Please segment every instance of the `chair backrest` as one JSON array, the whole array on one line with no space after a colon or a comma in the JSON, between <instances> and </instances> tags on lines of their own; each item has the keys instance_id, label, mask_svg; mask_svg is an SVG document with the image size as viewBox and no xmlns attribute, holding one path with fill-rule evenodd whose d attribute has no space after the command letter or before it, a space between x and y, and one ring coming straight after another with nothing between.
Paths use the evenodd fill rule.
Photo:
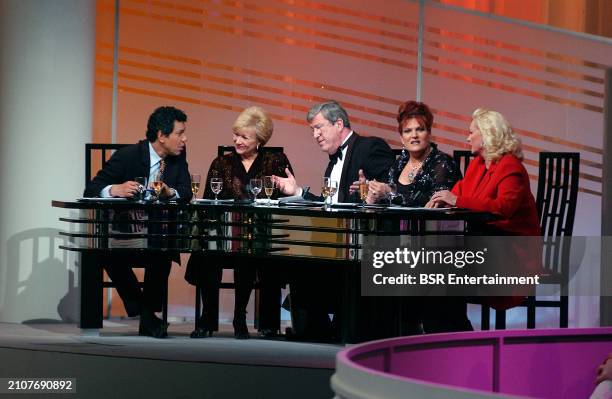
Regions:
<instances>
[{"instance_id":1,"label":"chair backrest","mask_svg":"<svg viewBox=\"0 0 612 399\"><path fill-rule=\"evenodd\" d=\"M579 176L579 170L580 154L575 152L539 152L539 173L536 204L543 236L548 237L572 236L577 199Z\"/></svg>"},{"instance_id":2,"label":"chair backrest","mask_svg":"<svg viewBox=\"0 0 612 399\"><path fill-rule=\"evenodd\" d=\"M471 160L474 156L471 151L465 150L454 150L453 154L453 158L457 166L460 170L463 176L465 176L466 171Z\"/></svg>"},{"instance_id":3,"label":"chair backrest","mask_svg":"<svg viewBox=\"0 0 612 399\"><path fill-rule=\"evenodd\" d=\"M234 146L224 146L220 145L219 147L218 145L218 156L222 156L236 151ZM267 147L265 146L260 148L264 151L268 151L274 153L281 153L285 150L284 149L283 147Z\"/></svg>"},{"instance_id":4,"label":"chair backrest","mask_svg":"<svg viewBox=\"0 0 612 399\"><path fill-rule=\"evenodd\" d=\"M112 154L113 151L128 145L129 144L118 144L87 143L85 146L85 186L91 181L93 172L92 162L96 162L96 171L102 168ZM100 157L101 158L94 158L94 152L98 152ZM97 162L101 162L98 165Z\"/></svg>"}]
</instances>

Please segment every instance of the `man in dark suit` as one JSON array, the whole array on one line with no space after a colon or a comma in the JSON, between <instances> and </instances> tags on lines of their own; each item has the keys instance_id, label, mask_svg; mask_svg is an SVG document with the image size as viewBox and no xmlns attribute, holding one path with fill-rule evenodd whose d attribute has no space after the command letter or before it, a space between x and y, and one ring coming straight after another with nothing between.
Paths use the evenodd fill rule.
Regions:
<instances>
[{"instance_id":1,"label":"man in dark suit","mask_svg":"<svg viewBox=\"0 0 612 399\"><path fill-rule=\"evenodd\" d=\"M321 149L329 155L330 160L323 175L339 182L337 193L332 198L332 203L343 202L355 202L359 200L357 193L351 193L350 188L354 181L359 180L360 170L366 179L375 179L379 181L387 181L389 170L396 159L388 144L381 138L360 136L351 129L349 118L347 113L340 104L333 100L312 106L307 115L307 119L315 140ZM297 183L290 170L286 170L288 178L274 177L280 191L287 195L303 195L303 190ZM318 198L307 192L306 198L311 199Z\"/></svg>"},{"instance_id":2,"label":"man in dark suit","mask_svg":"<svg viewBox=\"0 0 612 399\"><path fill-rule=\"evenodd\" d=\"M328 154L330 160L323 175L339 182L337 192L332 198L331 203L359 201L358 193L351 193L350 186L361 177L383 181L388 181L388 172L396 159L388 144L380 138L360 136L351 129L348 115L341 105L334 100L314 105L307 113L307 122L320 149ZM328 341L337 338L338 321L333 326L327 314L334 313L334 320L343 317L339 312L339 297L340 277L337 270L321 270L319 274L309 271L302 273L296 271L291 278L291 300L292 324L297 337L309 340ZM304 195L304 191L297 183L290 170L286 170L287 178L274 177L280 191L288 195L302 195L307 199L320 199L309 193Z\"/></svg>"},{"instance_id":3,"label":"man in dark suit","mask_svg":"<svg viewBox=\"0 0 612 399\"><path fill-rule=\"evenodd\" d=\"M135 181L136 177L147 177L150 184L160 172L163 183L160 195L160 199L190 200L192 195L190 177L186 160L186 124L187 118L184 112L173 107L160 107L150 115L147 126L146 139L135 144L124 147L115 152L102 169L87 186L84 192L84 197L108 197L131 198L142 190L141 184ZM146 267L143 290L139 288L138 281L129 264L110 260L103 266L114 283L129 316L140 316L139 334L161 338L167 335L167 324L155 316L155 312L161 310L163 293L170 270L172 258L165 256L159 256Z\"/></svg>"}]
</instances>

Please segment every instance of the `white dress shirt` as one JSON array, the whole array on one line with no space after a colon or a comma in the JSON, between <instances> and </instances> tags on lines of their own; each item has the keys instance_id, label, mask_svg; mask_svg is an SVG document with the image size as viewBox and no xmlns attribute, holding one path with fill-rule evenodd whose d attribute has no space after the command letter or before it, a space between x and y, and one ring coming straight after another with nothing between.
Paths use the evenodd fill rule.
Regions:
<instances>
[{"instance_id":1,"label":"white dress shirt","mask_svg":"<svg viewBox=\"0 0 612 399\"><path fill-rule=\"evenodd\" d=\"M346 159L346 155L348 150L348 145L342 149L342 159L338 159L335 165L334 165L330 174L330 180L338 182L338 189L334 195L331 200L332 203L338 203L339 189L340 182L342 174L343 166ZM340 145L344 145L349 139L353 133L352 129L345 139Z\"/></svg>"}]
</instances>

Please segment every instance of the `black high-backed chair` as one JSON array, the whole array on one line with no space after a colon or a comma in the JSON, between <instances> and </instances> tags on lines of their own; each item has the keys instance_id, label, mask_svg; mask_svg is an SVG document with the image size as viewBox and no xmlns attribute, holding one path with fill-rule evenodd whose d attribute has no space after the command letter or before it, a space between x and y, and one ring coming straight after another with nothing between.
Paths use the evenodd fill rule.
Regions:
<instances>
[{"instance_id":1,"label":"black high-backed chair","mask_svg":"<svg viewBox=\"0 0 612 399\"><path fill-rule=\"evenodd\" d=\"M114 151L115 151L130 144L108 143L85 143L85 182L86 186L90 182L94 175L94 162L97 158L99 161L99 169L102 169ZM110 318L112 302L112 293L111 289L115 287L112 281L103 281L103 288L108 289L107 314L107 318ZM162 304L163 321L167 320L168 299L167 294L167 284L164 292L164 296L162 300L163 306ZM142 268L145 266L135 265L131 267ZM140 286L142 287L144 283L139 281Z\"/></svg>"},{"instance_id":2,"label":"black high-backed chair","mask_svg":"<svg viewBox=\"0 0 612 399\"><path fill-rule=\"evenodd\" d=\"M559 308L559 328L568 328L568 306L569 262L571 246L567 238L572 236L578 195L580 154L575 152L540 152L539 157L539 170L536 206L540 221L541 232L543 237L543 270L547 273L540 278L541 284L549 284L558 285L560 293L558 300L543 300L533 296L527 297L520 306L527 307L527 328L532 329L536 327L536 308ZM496 329L504 329L506 325L506 311L497 311L496 316Z\"/></svg>"},{"instance_id":3,"label":"black high-backed chair","mask_svg":"<svg viewBox=\"0 0 612 399\"><path fill-rule=\"evenodd\" d=\"M471 160L474 156L471 151L465 150L454 150L453 154L453 158L455 162L459 168L464 177L466 172L468 167Z\"/></svg>"},{"instance_id":4,"label":"black high-backed chair","mask_svg":"<svg viewBox=\"0 0 612 399\"><path fill-rule=\"evenodd\" d=\"M544 239L543 268L550 274L542 278L542 284L556 284L560 286L560 295L559 300L539 300L535 297L528 297L523 305L527 307L527 328L535 328L536 314L536 307L558 307L560 312L559 324L561 328L568 328L568 295L570 247L569 240L563 238L572 237L576 209L579 184L579 174L580 154L576 152L541 152L539 160L539 176L536 203L542 234Z\"/></svg>"}]
</instances>

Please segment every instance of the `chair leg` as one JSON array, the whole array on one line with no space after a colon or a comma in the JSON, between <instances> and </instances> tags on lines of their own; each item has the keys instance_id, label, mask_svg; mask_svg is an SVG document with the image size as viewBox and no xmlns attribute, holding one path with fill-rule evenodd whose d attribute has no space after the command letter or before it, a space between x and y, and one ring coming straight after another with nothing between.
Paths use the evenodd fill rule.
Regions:
<instances>
[{"instance_id":1,"label":"chair leg","mask_svg":"<svg viewBox=\"0 0 612 399\"><path fill-rule=\"evenodd\" d=\"M506 327L506 311L504 310L496 310L495 315L495 328L498 330L504 330Z\"/></svg>"},{"instance_id":2,"label":"chair leg","mask_svg":"<svg viewBox=\"0 0 612 399\"><path fill-rule=\"evenodd\" d=\"M201 288L198 283L197 285L196 283L195 298L195 329L197 329L201 327L200 323L201 315L201 310L202 306L201 301Z\"/></svg>"},{"instance_id":3,"label":"chair leg","mask_svg":"<svg viewBox=\"0 0 612 399\"><path fill-rule=\"evenodd\" d=\"M564 295L560 297L560 305L559 309L560 313L560 328L567 328L568 326L568 321L569 301L569 297L565 295Z\"/></svg>"},{"instance_id":4,"label":"chair leg","mask_svg":"<svg viewBox=\"0 0 612 399\"><path fill-rule=\"evenodd\" d=\"M484 305L481 305L481 330L489 330L490 328L490 307L486 305L482 304Z\"/></svg>"},{"instance_id":5,"label":"chair leg","mask_svg":"<svg viewBox=\"0 0 612 399\"><path fill-rule=\"evenodd\" d=\"M530 329L535 329L536 321L536 307L535 302L536 298L534 296L530 296L525 300L527 309L527 328Z\"/></svg>"},{"instance_id":6,"label":"chair leg","mask_svg":"<svg viewBox=\"0 0 612 399\"><path fill-rule=\"evenodd\" d=\"M167 325L168 313L168 284L167 277L164 285L163 283L163 287L162 296L163 294L162 301L162 319L165 325L166 323Z\"/></svg>"}]
</instances>

